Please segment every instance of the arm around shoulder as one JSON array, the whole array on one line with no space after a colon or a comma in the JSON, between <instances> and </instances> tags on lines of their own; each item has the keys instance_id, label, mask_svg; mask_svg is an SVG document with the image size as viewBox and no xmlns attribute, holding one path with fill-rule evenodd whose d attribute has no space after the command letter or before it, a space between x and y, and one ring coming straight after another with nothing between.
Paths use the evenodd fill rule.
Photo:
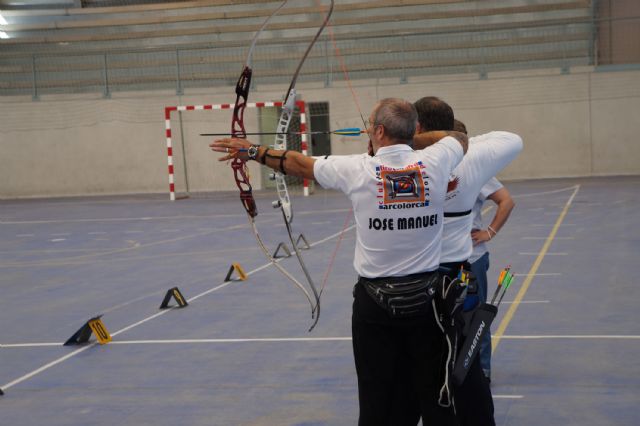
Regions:
<instances>
[{"instance_id":1,"label":"arm around shoulder","mask_svg":"<svg viewBox=\"0 0 640 426\"><path fill-rule=\"evenodd\" d=\"M452 131L437 130L435 131L424 132L415 135L413 141L413 146L415 150L421 150L436 143L445 137L450 136L459 142L463 150L463 153L466 153L468 148L468 138L466 134L460 132Z\"/></svg>"},{"instance_id":2,"label":"arm around shoulder","mask_svg":"<svg viewBox=\"0 0 640 426\"><path fill-rule=\"evenodd\" d=\"M466 154L468 150L468 136L465 134L460 132L456 132L452 131L449 135L456 139L461 145L463 150L463 153Z\"/></svg>"}]
</instances>

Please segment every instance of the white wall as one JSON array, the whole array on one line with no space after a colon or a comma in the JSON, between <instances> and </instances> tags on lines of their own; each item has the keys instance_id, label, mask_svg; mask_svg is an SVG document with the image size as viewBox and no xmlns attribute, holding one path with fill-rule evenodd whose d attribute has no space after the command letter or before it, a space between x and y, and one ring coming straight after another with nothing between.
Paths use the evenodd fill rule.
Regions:
<instances>
[{"instance_id":1,"label":"white wall","mask_svg":"<svg viewBox=\"0 0 640 426\"><path fill-rule=\"evenodd\" d=\"M465 122L471 135L496 129L509 130L520 134L525 141L525 152L500 175L507 179L630 174L640 174L640 145L635 141L640 130L640 71L598 72L586 69L571 69L571 74L561 74L558 69L520 72L490 73L488 79L480 80L476 74L414 78L407 84L398 84L398 80L372 80L351 82L365 120L377 100L386 97L403 97L412 101L427 95L439 96L451 104L458 118ZM233 88L213 90L202 90L180 97L171 93L153 92L114 94L112 99L103 99L98 95L68 95L46 96L36 103L29 98L3 98L0 107L0 148L0 198L168 192L167 161L164 118L164 106L221 103L234 103ZM235 190L235 184L229 167L214 160L218 157L207 150L208 139L197 136L202 132L228 131L232 111L225 110L212 113L189 113L182 115L191 190ZM320 84L299 84L298 91L305 101L329 101L332 124L335 128L361 126L362 121L351 91L342 83L337 82L329 89ZM366 138L334 137L331 146L334 154L358 153L366 150ZM258 86L251 94L251 101L279 100L287 87ZM178 187L183 183L180 149L176 146L176 169ZM251 164L251 176L257 190L261 186L257 165ZM179 145L179 122L175 112L172 116L175 144ZM256 115L247 112L247 131L256 131Z\"/></svg>"}]
</instances>

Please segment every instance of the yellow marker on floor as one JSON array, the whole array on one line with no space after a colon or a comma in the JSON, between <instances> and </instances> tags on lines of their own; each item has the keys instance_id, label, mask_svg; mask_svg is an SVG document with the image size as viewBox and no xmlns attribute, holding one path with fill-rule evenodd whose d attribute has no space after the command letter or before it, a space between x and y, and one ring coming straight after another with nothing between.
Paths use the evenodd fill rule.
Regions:
<instances>
[{"instance_id":1,"label":"yellow marker on floor","mask_svg":"<svg viewBox=\"0 0 640 426\"><path fill-rule=\"evenodd\" d=\"M101 315L91 318L63 344L64 346L84 344L88 342L91 335L93 333L100 344L103 345L111 341L112 338L101 319Z\"/></svg>"},{"instance_id":2,"label":"yellow marker on floor","mask_svg":"<svg viewBox=\"0 0 640 426\"><path fill-rule=\"evenodd\" d=\"M170 308L169 303L172 297L178 303L178 307L182 308L188 306L188 303L178 288L179 287L175 287L168 290L161 304L159 309L165 309Z\"/></svg>"},{"instance_id":3,"label":"yellow marker on floor","mask_svg":"<svg viewBox=\"0 0 640 426\"><path fill-rule=\"evenodd\" d=\"M112 338L101 319L99 317L88 321L88 324L100 344L103 345L111 341Z\"/></svg>"},{"instance_id":4,"label":"yellow marker on floor","mask_svg":"<svg viewBox=\"0 0 640 426\"><path fill-rule=\"evenodd\" d=\"M231 281L231 277L233 272L235 271L238 275L240 280L245 281L248 277L246 273L239 263L235 262L233 262L226 276L224 281L226 282Z\"/></svg>"}]
</instances>

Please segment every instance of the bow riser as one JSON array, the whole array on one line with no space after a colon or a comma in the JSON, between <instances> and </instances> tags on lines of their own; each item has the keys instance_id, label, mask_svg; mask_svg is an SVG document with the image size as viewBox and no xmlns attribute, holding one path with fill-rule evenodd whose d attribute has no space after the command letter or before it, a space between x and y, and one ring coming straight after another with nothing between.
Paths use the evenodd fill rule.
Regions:
<instances>
[{"instance_id":1,"label":"bow riser","mask_svg":"<svg viewBox=\"0 0 640 426\"><path fill-rule=\"evenodd\" d=\"M237 95L233 113L231 136L238 138L246 138L246 131L244 125L244 114L248 99L252 75L252 69L247 66L245 66L237 82L235 92Z\"/></svg>"},{"instance_id":2,"label":"bow riser","mask_svg":"<svg viewBox=\"0 0 640 426\"><path fill-rule=\"evenodd\" d=\"M237 96L233 112L231 136L238 138L246 138L246 131L244 125L244 113L246 108L251 81L252 71L251 67L245 66L237 82L235 91ZM252 187L250 183L246 161L240 159L236 157L232 161L231 166L234 172L235 181L240 193L240 198L243 206L249 216L253 218L258 215L257 206L253 197L252 191Z\"/></svg>"}]
</instances>

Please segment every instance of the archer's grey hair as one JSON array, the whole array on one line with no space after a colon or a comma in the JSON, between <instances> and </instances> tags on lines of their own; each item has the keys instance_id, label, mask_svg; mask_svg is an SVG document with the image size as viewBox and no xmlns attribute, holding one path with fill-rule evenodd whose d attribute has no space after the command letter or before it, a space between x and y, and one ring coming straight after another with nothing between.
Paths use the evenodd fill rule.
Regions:
<instances>
[{"instance_id":1,"label":"archer's grey hair","mask_svg":"<svg viewBox=\"0 0 640 426\"><path fill-rule=\"evenodd\" d=\"M402 99L396 98L385 98L378 102L377 108L375 112L373 125L383 125L388 136L392 139L405 143L411 143L415 134L418 117L416 110L413 104Z\"/></svg>"}]
</instances>

